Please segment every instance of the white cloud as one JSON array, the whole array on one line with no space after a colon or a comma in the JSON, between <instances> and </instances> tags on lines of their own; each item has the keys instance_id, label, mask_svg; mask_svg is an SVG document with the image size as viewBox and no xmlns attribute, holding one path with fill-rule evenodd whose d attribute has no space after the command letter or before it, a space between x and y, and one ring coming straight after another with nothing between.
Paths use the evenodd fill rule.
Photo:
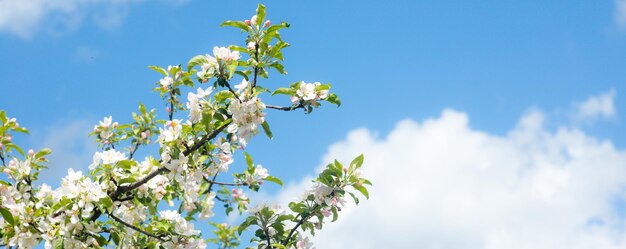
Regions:
<instances>
[{"instance_id":1,"label":"white cloud","mask_svg":"<svg viewBox=\"0 0 626 249\"><path fill-rule=\"evenodd\" d=\"M609 119L615 117L616 113L614 104L614 100L616 93L614 89L605 93L590 97L583 102L574 104L576 108L575 112L574 117L576 121L592 121L600 118Z\"/></svg>"},{"instance_id":2,"label":"white cloud","mask_svg":"<svg viewBox=\"0 0 626 249\"><path fill-rule=\"evenodd\" d=\"M615 0L615 10L614 17L618 27L622 28L626 28L626 0Z\"/></svg>"},{"instance_id":3,"label":"white cloud","mask_svg":"<svg viewBox=\"0 0 626 249\"><path fill-rule=\"evenodd\" d=\"M49 161L48 168L41 171L39 179L40 183L46 183L52 186L58 186L62 177L66 175L69 168L77 170L82 170L86 175L88 166L91 164L93 153L97 151L96 143L87 135L93 130L93 125L86 120L74 120L70 122L57 123L52 125L42 132L37 132L32 135L32 140L39 144L34 148L50 148L53 153L48 156Z\"/></svg>"},{"instance_id":4,"label":"white cloud","mask_svg":"<svg viewBox=\"0 0 626 249\"><path fill-rule=\"evenodd\" d=\"M0 0L0 31L4 31L13 33L23 38L31 38L36 31L43 25L47 25L51 32L57 33L78 28L85 19L90 19L101 28L112 29L119 27L122 23L129 11L129 6L136 3L144 2L144 0ZM172 2L181 4L185 1L173 0L164 2Z\"/></svg>"},{"instance_id":5,"label":"white cloud","mask_svg":"<svg viewBox=\"0 0 626 249\"><path fill-rule=\"evenodd\" d=\"M614 204L626 197L626 151L615 148L610 141L600 140L576 128L569 128L565 125L552 131L544 127L544 113L535 109L523 115L517 125L505 135L496 135L470 128L467 114L452 110L444 110L440 116L422 121L402 120L386 137L380 138L367 129L358 129L349 133L346 139L331 145L322 161L327 162L335 158L347 162L360 153L365 154L364 174L374 182L370 192L371 199L364 201L356 208L350 207L343 210L337 222L328 224L314 239L318 248L393 248L456 249L461 248L508 249L527 248L531 249L626 248L625 213ZM296 196L311 184L309 177L291 185L277 198L284 203L287 197Z\"/></svg>"}]
</instances>

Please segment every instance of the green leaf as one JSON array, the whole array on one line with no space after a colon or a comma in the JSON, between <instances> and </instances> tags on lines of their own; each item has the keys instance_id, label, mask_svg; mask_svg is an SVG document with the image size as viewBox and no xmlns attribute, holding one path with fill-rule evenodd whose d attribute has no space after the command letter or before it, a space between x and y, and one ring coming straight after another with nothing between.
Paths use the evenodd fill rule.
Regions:
<instances>
[{"instance_id":1,"label":"green leaf","mask_svg":"<svg viewBox=\"0 0 626 249\"><path fill-rule=\"evenodd\" d=\"M257 11L256 9L257 17L257 25L262 25L265 19L266 15L266 7L262 4L258 4Z\"/></svg>"},{"instance_id":2,"label":"green leaf","mask_svg":"<svg viewBox=\"0 0 626 249\"><path fill-rule=\"evenodd\" d=\"M328 96L325 100L329 102L329 103L336 104L338 107L341 106L341 102L339 98L336 94L332 93L328 95Z\"/></svg>"},{"instance_id":3,"label":"green leaf","mask_svg":"<svg viewBox=\"0 0 626 249\"><path fill-rule=\"evenodd\" d=\"M250 31L250 27L249 26L244 23L246 22L240 21L236 21L228 20L224 22L219 26L228 26L240 28L241 30L249 32Z\"/></svg>"},{"instance_id":4,"label":"green leaf","mask_svg":"<svg viewBox=\"0 0 626 249\"><path fill-rule=\"evenodd\" d=\"M228 75L229 73L228 77L229 79L232 78L236 71L238 64L238 62L236 61L234 61L227 65Z\"/></svg>"},{"instance_id":5,"label":"green leaf","mask_svg":"<svg viewBox=\"0 0 626 249\"><path fill-rule=\"evenodd\" d=\"M105 238L101 235L98 234L93 236L96 240L99 246L102 247L106 246L108 243L107 239Z\"/></svg>"},{"instance_id":6,"label":"green leaf","mask_svg":"<svg viewBox=\"0 0 626 249\"><path fill-rule=\"evenodd\" d=\"M249 167L253 167L253 160L251 156L246 152L244 152L245 157L247 166Z\"/></svg>"},{"instance_id":7,"label":"green leaf","mask_svg":"<svg viewBox=\"0 0 626 249\"><path fill-rule=\"evenodd\" d=\"M188 63L187 70L190 71L193 67L207 63L208 63L206 56L202 55L197 55L190 59Z\"/></svg>"},{"instance_id":8,"label":"green leaf","mask_svg":"<svg viewBox=\"0 0 626 249\"><path fill-rule=\"evenodd\" d=\"M148 68L160 73L164 75L164 76L168 76L168 74L166 70L158 66L148 66Z\"/></svg>"},{"instance_id":9,"label":"green leaf","mask_svg":"<svg viewBox=\"0 0 626 249\"><path fill-rule=\"evenodd\" d=\"M111 232L111 234L110 235L116 245L119 245L120 241L120 240L119 236L117 232Z\"/></svg>"},{"instance_id":10,"label":"green leaf","mask_svg":"<svg viewBox=\"0 0 626 249\"><path fill-rule=\"evenodd\" d=\"M271 139L273 138L273 135L269 125L265 120L262 124L263 129L266 135Z\"/></svg>"},{"instance_id":11,"label":"green leaf","mask_svg":"<svg viewBox=\"0 0 626 249\"><path fill-rule=\"evenodd\" d=\"M359 184L354 184L351 186L360 192L368 199L369 199L369 194L367 189L363 186Z\"/></svg>"},{"instance_id":12,"label":"green leaf","mask_svg":"<svg viewBox=\"0 0 626 249\"><path fill-rule=\"evenodd\" d=\"M19 147L16 145L11 143L6 146L7 148L7 152L11 150L9 149L13 149L15 150L21 154L23 156L25 155L24 151Z\"/></svg>"},{"instance_id":13,"label":"green leaf","mask_svg":"<svg viewBox=\"0 0 626 249\"><path fill-rule=\"evenodd\" d=\"M286 70L285 72L284 66L281 64L276 62L269 65L269 66L275 69L281 74L286 74L284 75L288 74Z\"/></svg>"},{"instance_id":14,"label":"green leaf","mask_svg":"<svg viewBox=\"0 0 626 249\"><path fill-rule=\"evenodd\" d=\"M40 158L44 156L48 155L52 153L51 149L47 148L45 148L41 150L35 154L35 158Z\"/></svg>"},{"instance_id":15,"label":"green leaf","mask_svg":"<svg viewBox=\"0 0 626 249\"><path fill-rule=\"evenodd\" d=\"M350 164L350 169L356 168L357 169L361 167L364 160L364 158L363 154L361 154L355 158Z\"/></svg>"},{"instance_id":16,"label":"green leaf","mask_svg":"<svg viewBox=\"0 0 626 249\"><path fill-rule=\"evenodd\" d=\"M272 96L277 94L292 95L296 92L293 89L289 88L277 88L272 94Z\"/></svg>"},{"instance_id":17,"label":"green leaf","mask_svg":"<svg viewBox=\"0 0 626 249\"><path fill-rule=\"evenodd\" d=\"M110 197L106 196L107 197L104 197L99 200L102 205L105 209L110 210L113 205L113 203Z\"/></svg>"},{"instance_id":18,"label":"green leaf","mask_svg":"<svg viewBox=\"0 0 626 249\"><path fill-rule=\"evenodd\" d=\"M349 192L348 192L353 199L355 203L356 204L358 205L359 204L359 200L353 193Z\"/></svg>"},{"instance_id":19,"label":"green leaf","mask_svg":"<svg viewBox=\"0 0 626 249\"><path fill-rule=\"evenodd\" d=\"M282 188L283 184L283 183L279 178L271 176L269 176L265 178L266 181L267 179L267 181L275 183L281 186Z\"/></svg>"},{"instance_id":20,"label":"green leaf","mask_svg":"<svg viewBox=\"0 0 626 249\"><path fill-rule=\"evenodd\" d=\"M62 242L64 242L63 238L58 238L60 239L55 240L53 244L53 249L63 249L64 247L64 243Z\"/></svg>"},{"instance_id":21,"label":"green leaf","mask_svg":"<svg viewBox=\"0 0 626 249\"><path fill-rule=\"evenodd\" d=\"M285 22L281 22L280 24L271 25L267 30L267 33L271 33L279 30L283 28L289 28L290 26L289 24Z\"/></svg>"},{"instance_id":22,"label":"green leaf","mask_svg":"<svg viewBox=\"0 0 626 249\"><path fill-rule=\"evenodd\" d=\"M14 225L15 221L12 215L9 210L5 208L0 206L0 213L4 219L4 220L8 222L9 224Z\"/></svg>"}]
</instances>

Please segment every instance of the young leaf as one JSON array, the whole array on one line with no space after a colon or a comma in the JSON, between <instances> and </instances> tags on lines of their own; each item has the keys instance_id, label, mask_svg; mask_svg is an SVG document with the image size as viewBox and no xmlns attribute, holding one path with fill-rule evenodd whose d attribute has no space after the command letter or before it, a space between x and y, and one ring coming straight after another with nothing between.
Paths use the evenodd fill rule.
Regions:
<instances>
[{"instance_id":1,"label":"young leaf","mask_svg":"<svg viewBox=\"0 0 626 249\"><path fill-rule=\"evenodd\" d=\"M12 215L9 210L3 207L0 207L0 213L4 219L4 220L8 222L9 224L14 225L15 221Z\"/></svg>"},{"instance_id":2,"label":"young leaf","mask_svg":"<svg viewBox=\"0 0 626 249\"><path fill-rule=\"evenodd\" d=\"M262 126L265 133L271 140L273 137L272 130L271 132L270 127L266 120L265 122L262 123Z\"/></svg>"},{"instance_id":3,"label":"young leaf","mask_svg":"<svg viewBox=\"0 0 626 249\"><path fill-rule=\"evenodd\" d=\"M283 182L278 178L271 176L269 176L265 178L265 180L276 183L277 184L281 186L281 187L283 186Z\"/></svg>"},{"instance_id":4,"label":"young leaf","mask_svg":"<svg viewBox=\"0 0 626 249\"><path fill-rule=\"evenodd\" d=\"M164 76L168 76L168 74L166 70L158 66L148 66L148 68L149 68L164 75Z\"/></svg>"}]
</instances>

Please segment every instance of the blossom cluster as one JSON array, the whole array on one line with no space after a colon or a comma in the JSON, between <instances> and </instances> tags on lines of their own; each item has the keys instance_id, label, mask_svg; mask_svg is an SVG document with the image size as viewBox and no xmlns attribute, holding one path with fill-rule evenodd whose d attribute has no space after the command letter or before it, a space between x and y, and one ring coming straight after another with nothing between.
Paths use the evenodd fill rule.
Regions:
<instances>
[{"instance_id":1,"label":"blossom cluster","mask_svg":"<svg viewBox=\"0 0 626 249\"><path fill-rule=\"evenodd\" d=\"M285 75L281 50L289 45L281 39L278 30L289 27L286 23L272 25L265 17L265 7L260 4L255 15L244 21L226 21L223 25L237 27L248 34L244 46L214 47L212 55L199 55L192 58L184 69L179 65L165 67L149 66L161 75L154 88L165 100L166 119L156 120L155 108L149 111L140 103L138 113L132 113L132 123L114 122L112 116L106 117L95 126L92 133L101 150L94 153L88 172L70 169L56 190L47 184L33 185L51 152L47 149L25 152L13 142L13 132L28 132L13 118L7 118L5 111L0 112L0 168L8 182L0 179L0 245L25 249L34 248L43 242L46 248L92 248L97 247L190 249L207 247L206 242L216 243L221 249L239 246L239 235L252 226L258 227L251 241L259 247L309 249L314 247L305 233L321 228L324 219L333 215L333 221L345 204L344 195L350 186L367 196L367 180L360 178L358 158L346 169L337 162L332 164L315 180L316 184L303 200L289 204L289 209L267 204L254 206L247 191L258 191L265 181L283 185L281 180L269 174L268 168L254 162L245 149L261 127L268 137L273 137L266 119L266 109L290 110L320 106L322 101L338 104L338 98L329 92L330 84L297 82L289 88L278 88L274 93L289 94L292 102L290 107L266 105L259 96L270 91L262 85L261 79L268 77L271 68ZM209 219L222 209L227 215L236 209L246 220L240 226L208 222L215 227L216 238L204 240L195 219ZM234 180L226 175L229 171L242 169L234 161L239 152L244 154L246 166L242 171L233 173ZM158 153L138 161L136 152L142 147L149 154L151 146L158 147ZM235 76L241 76L241 83L231 86ZM214 77L213 86L197 86L208 83ZM165 205L175 208L171 210L161 210ZM178 100L186 95L187 103Z\"/></svg>"}]
</instances>

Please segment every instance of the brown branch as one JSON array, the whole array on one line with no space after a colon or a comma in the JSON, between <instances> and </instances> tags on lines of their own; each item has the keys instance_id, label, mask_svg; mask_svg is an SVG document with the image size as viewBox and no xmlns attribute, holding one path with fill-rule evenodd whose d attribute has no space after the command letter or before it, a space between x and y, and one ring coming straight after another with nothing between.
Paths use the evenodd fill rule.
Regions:
<instances>
[{"instance_id":1,"label":"brown branch","mask_svg":"<svg viewBox=\"0 0 626 249\"><path fill-rule=\"evenodd\" d=\"M159 236L145 231L138 227L128 223L119 218L111 213L108 213L108 216L119 223L130 228L147 236L157 239L161 241L166 241L162 238L165 236Z\"/></svg>"},{"instance_id":2,"label":"brown branch","mask_svg":"<svg viewBox=\"0 0 626 249\"><path fill-rule=\"evenodd\" d=\"M290 111L301 108L303 108L305 107L301 104L297 104L299 105L294 105L290 107L281 106L267 105L266 104L266 108L279 110L286 111Z\"/></svg>"}]
</instances>

